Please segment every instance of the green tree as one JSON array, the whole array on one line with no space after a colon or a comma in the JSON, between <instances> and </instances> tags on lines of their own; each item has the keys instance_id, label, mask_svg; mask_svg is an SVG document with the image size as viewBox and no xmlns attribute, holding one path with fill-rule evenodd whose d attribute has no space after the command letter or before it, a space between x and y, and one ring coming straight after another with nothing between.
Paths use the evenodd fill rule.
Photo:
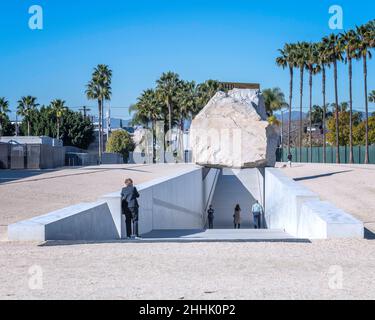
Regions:
<instances>
[{"instance_id":1,"label":"green tree","mask_svg":"<svg viewBox=\"0 0 375 320\"><path fill-rule=\"evenodd\" d=\"M90 120L86 118L79 112L74 112L70 110L66 110L64 114L64 120L61 124L60 131L61 131L60 136L65 146L74 146L86 150L89 146L95 139L94 134L94 127ZM54 122L50 122L50 125L54 130L56 127ZM49 113L51 111L46 111Z\"/></svg>"},{"instance_id":2,"label":"green tree","mask_svg":"<svg viewBox=\"0 0 375 320\"><path fill-rule=\"evenodd\" d=\"M288 155L291 155L291 124L292 120L291 115L292 111L293 93L293 79L294 69L297 65L296 54L296 44L285 44L284 48L279 50L280 55L276 59L276 64L284 69L287 68L289 69L290 78L289 89L289 108L288 131Z\"/></svg>"},{"instance_id":3,"label":"green tree","mask_svg":"<svg viewBox=\"0 0 375 320\"><path fill-rule=\"evenodd\" d=\"M354 127L354 133L353 131L354 139L354 143L357 145L364 145L366 142L366 135L365 137L366 129L366 121L362 121L359 125ZM368 140L369 144L375 144L375 115L372 116L368 118Z\"/></svg>"},{"instance_id":4,"label":"green tree","mask_svg":"<svg viewBox=\"0 0 375 320\"><path fill-rule=\"evenodd\" d=\"M60 99L55 99L57 100L53 100L50 105L52 110L51 110L56 118L57 122L56 120L57 133L55 137L60 138L60 131L61 121L66 110L67 110L67 106L65 105L65 101Z\"/></svg>"},{"instance_id":5,"label":"green tree","mask_svg":"<svg viewBox=\"0 0 375 320\"><path fill-rule=\"evenodd\" d=\"M375 90L372 90L369 95L369 102L371 103L375 103Z\"/></svg>"},{"instance_id":6,"label":"green tree","mask_svg":"<svg viewBox=\"0 0 375 320\"><path fill-rule=\"evenodd\" d=\"M83 149L87 149L90 143L94 142L94 129L93 125L89 119L83 117L81 113L72 111L68 109L64 111L64 120L60 125L60 139L62 139L64 146L74 146ZM36 109L29 113L29 118L33 125L31 129L31 134L37 136L48 136L52 138L56 137L57 131L56 122L57 118L55 113L51 107L42 106L40 110ZM27 131L27 122L24 118L21 128L22 133Z\"/></svg>"},{"instance_id":7,"label":"green tree","mask_svg":"<svg viewBox=\"0 0 375 320\"><path fill-rule=\"evenodd\" d=\"M318 59L322 72L322 86L323 108L322 125L323 137L323 163L326 163L326 147L327 143L326 138L326 120L327 116L326 111L327 111L326 92L326 70L327 66L329 68L331 63L329 50L329 48L327 44L328 43L320 42L318 46Z\"/></svg>"},{"instance_id":8,"label":"green tree","mask_svg":"<svg viewBox=\"0 0 375 320\"><path fill-rule=\"evenodd\" d=\"M273 116L274 112L289 106L285 100L285 96L283 92L282 92L280 88L273 88L271 89L267 89L263 90L263 96L267 113L269 117Z\"/></svg>"},{"instance_id":9,"label":"green tree","mask_svg":"<svg viewBox=\"0 0 375 320\"><path fill-rule=\"evenodd\" d=\"M350 123L349 119L350 117L350 113L348 110L348 103L344 103L334 110L339 110L339 141L340 145L344 146L345 145L349 145L349 141ZM330 144L333 145L336 143L336 118L332 118L328 120L327 126L329 131L327 135L327 139ZM352 118L353 116L353 127L356 131L356 127L361 123L361 117L359 113L353 113Z\"/></svg>"},{"instance_id":10,"label":"green tree","mask_svg":"<svg viewBox=\"0 0 375 320\"><path fill-rule=\"evenodd\" d=\"M333 116L332 112L328 111L327 110L329 105L328 105L324 108L320 106L316 105L314 105L312 109L312 112L310 116L310 111L308 115L310 117L311 115L311 118L313 125L320 125L322 128L323 131L323 121L325 121L325 119L329 119L329 118L333 117Z\"/></svg>"},{"instance_id":11,"label":"green tree","mask_svg":"<svg viewBox=\"0 0 375 320\"><path fill-rule=\"evenodd\" d=\"M365 101L365 112L366 116L365 123L365 146L366 150L365 155L365 164L369 164L369 120L368 99L367 73L368 72L367 67L367 63L368 59L371 59L372 55L370 49L373 48L373 43L374 39L373 39L375 35L372 28L371 29L371 24L367 24L356 28L357 34L359 38L358 46L357 47L359 56L363 62L364 85Z\"/></svg>"},{"instance_id":12,"label":"green tree","mask_svg":"<svg viewBox=\"0 0 375 320\"><path fill-rule=\"evenodd\" d=\"M309 116L310 128L309 132L310 148L310 162L312 162L312 149L313 145L312 132L312 121L311 114L312 116L313 98L313 76L319 73L320 71L319 58L318 45L314 43L310 43L307 48L306 57L306 69L308 70L309 74L309 112L310 118Z\"/></svg>"},{"instance_id":13,"label":"green tree","mask_svg":"<svg viewBox=\"0 0 375 320\"><path fill-rule=\"evenodd\" d=\"M193 118L201 111L216 94L216 93L220 91L224 91L222 84L218 81L210 79L198 85L196 89L197 100L196 101L196 109L192 111L194 112L192 114Z\"/></svg>"},{"instance_id":14,"label":"green tree","mask_svg":"<svg viewBox=\"0 0 375 320\"><path fill-rule=\"evenodd\" d=\"M160 98L165 104L168 110L168 123L169 135L168 140L170 144L171 138L173 123L172 118L173 120L173 109L176 102L176 94L181 86L181 81L178 74L172 72L168 72L161 75L160 79L157 80L157 91L156 91Z\"/></svg>"},{"instance_id":15,"label":"green tree","mask_svg":"<svg viewBox=\"0 0 375 320\"><path fill-rule=\"evenodd\" d=\"M5 129L5 124L7 117L8 119L7 113L9 113L10 112L9 107L9 103L4 97L0 97L0 136L4 135Z\"/></svg>"},{"instance_id":16,"label":"green tree","mask_svg":"<svg viewBox=\"0 0 375 320\"><path fill-rule=\"evenodd\" d=\"M353 75L352 66L352 60L358 57L357 49L359 44L359 38L355 31L351 30L350 31L342 33L339 39L340 43L346 54L345 61L348 65L349 87L349 100L350 116L349 123L350 121L349 140L349 149L350 147L349 163L354 163L353 146L353 103L352 80Z\"/></svg>"},{"instance_id":17,"label":"green tree","mask_svg":"<svg viewBox=\"0 0 375 320\"><path fill-rule=\"evenodd\" d=\"M152 88L144 91L135 104L130 108L130 112L134 113L132 122L135 124L142 124L148 127L148 124L151 122L152 133L153 137L153 162L156 162L156 122L163 118L161 112L162 108L162 104L156 92Z\"/></svg>"},{"instance_id":18,"label":"green tree","mask_svg":"<svg viewBox=\"0 0 375 320\"><path fill-rule=\"evenodd\" d=\"M335 106L339 106L338 91L338 62L343 60L343 50L342 45L339 40L339 36L334 34L329 35L331 36L324 37L322 41L326 51L326 56L328 61L332 62L334 69L334 80L335 102ZM335 114L335 121L336 121L335 125L336 135L335 133L336 141L336 162L340 164L340 157L339 148L340 144L339 127L340 123L339 118L339 111L336 107Z\"/></svg>"},{"instance_id":19,"label":"green tree","mask_svg":"<svg viewBox=\"0 0 375 320\"><path fill-rule=\"evenodd\" d=\"M31 118L32 114L39 105L36 101L37 101L37 97L27 96L23 97L18 101L17 114L22 116L25 118L27 125L27 135L30 136L31 132Z\"/></svg>"},{"instance_id":20,"label":"green tree","mask_svg":"<svg viewBox=\"0 0 375 320\"><path fill-rule=\"evenodd\" d=\"M197 110L198 98L198 92L196 83L193 80L192 82L186 81L182 81L181 86L177 93L177 98L178 110L177 110L180 126L181 131L184 131L184 120L192 118L193 113Z\"/></svg>"},{"instance_id":21,"label":"green tree","mask_svg":"<svg viewBox=\"0 0 375 320\"><path fill-rule=\"evenodd\" d=\"M306 63L308 58L307 55L309 47L309 43L305 42L299 42L296 44L295 51L295 58L296 64L300 71L300 105L299 128L299 157L301 160L302 156L302 149L303 129L303 97L304 75L304 71L306 67Z\"/></svg>"},{"instance_id":22,"label":"green tree","mask_svg":"<svg viewBox=\"0 0 375 320\"><path fill-rule=\"evenodd\" d=\"M107 146L106 148L107 152L115 153L119 153L123 155L124 159L124 160L128 158L129 154L129 152L133 151L135 146L129 133L123 130L119 130L113 132L108 141Z\"/></svg>"},{"instance_id":23,"label":"green tree","mask_svg":"<svg viewBox=\"0 0 375 320\"><path fill-rule=\"evenodd\" d=\"M103 110L104 102L111 99L112 91L111 87L112 75L112 70L106 65L99 64L93 71L92 78L86 87L86 95L89 100L97 100L98 104L99 126L99 162L102 163L102 155L104 148L103 149L104 144L103 125L104 120L103 115Z\"/></svg>"}]
</instances>

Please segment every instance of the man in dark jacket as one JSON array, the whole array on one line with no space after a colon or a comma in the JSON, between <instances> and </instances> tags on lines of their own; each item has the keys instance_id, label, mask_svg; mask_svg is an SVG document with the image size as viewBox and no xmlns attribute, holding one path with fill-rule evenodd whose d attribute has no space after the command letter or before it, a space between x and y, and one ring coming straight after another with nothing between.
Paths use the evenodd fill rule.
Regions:
<instances>
[{"instance_id":1,"label":"man in dark jacket","mask_svg":"<svg viewBox=\"0 0 375 320\"><path fill-rule=\"evenodd\" d=\"M123 208L126 218L127 232L127 236L130 237L131 233L131 223L133 223L133 235L139 237L138 225L139 215L139 205L137 199L140 196L136 188L133 184L133 180L129 178L125 180L125 188L122 189L121 196L122 200Z\"/></svg>"},{"instance_id":2,"label":"man in dark jacket","mask_svg":"<svg viewBox=\"0 0 375 320\"><path fill-rule=\"evenodd\" d=\"M212 206L213 205L210 205L208 211L207 210L208 215L208 219L209 229L213 229L214 213L215 212Z\"/></svg>"}]
</instances>

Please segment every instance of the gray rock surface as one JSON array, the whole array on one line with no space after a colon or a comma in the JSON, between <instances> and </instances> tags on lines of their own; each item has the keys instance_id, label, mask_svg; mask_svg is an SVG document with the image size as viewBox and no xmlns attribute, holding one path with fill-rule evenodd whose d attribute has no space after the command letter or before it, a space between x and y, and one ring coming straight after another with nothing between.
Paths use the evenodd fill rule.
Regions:
<instances>
[{"instance_id":1,"label":"gray rock surface","mask_svg":"<svg viewBox=\"0 0 375 320\"><path fill-rule=\"evenodd\" d=\"M279 136L277 127L269 124L262 95L258 90L245 89L234 89L227 93L219 92L211 99L207 105L196 117L192 122L190 140L191 147L193 154L193 161L202 165L219 167L240 168L250 168L257 167L274 166L276 159L276 150Z\"/></svg>"}]
</instances>

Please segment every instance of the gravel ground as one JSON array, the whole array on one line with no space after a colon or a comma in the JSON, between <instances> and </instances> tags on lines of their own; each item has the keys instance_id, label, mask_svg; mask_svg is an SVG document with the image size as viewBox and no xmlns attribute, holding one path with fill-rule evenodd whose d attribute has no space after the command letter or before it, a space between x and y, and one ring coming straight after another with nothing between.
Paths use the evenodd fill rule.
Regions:
<instances>
[{"instance_id":1,"label":"gravel ground","mask_svg":"<svg viewBox=\"0 0 375 320\"><path fill-rule=\"evenodd\" d=\"M92 169L73 169L43 173L37 176L0 185L0 285L0 299L371 299L375 299L375 240L342 240L314 241L310 243L260 242L236 243L163 243L148 244L126 243L71 244L53 243L42 246L36 243L6 243L4 234L7 224L83 201L92 201L102 194L118 190L125 176L133 177L139 183L178 170L178 166L132 167ZM374 231L375 199L374 193L375 167L304 165L296 165L291 169L281 169L293 178L304 178L299 182L364 221L369 229ZM43 288L35 288L35 279L42 279ZM42 271L42 278L37 278L38 271Z\"/></svg>"},{"instance_id":2,"label":"gravel ground","mask_svg":"<svg viewBox=\"0 0 375 320\"><path fill-rule=\"evenodd\" d=\"M315 241L311 243L245 243L135 244L114 243L38 246L34 244L12 243L1 243L0 248L0 299L7 299L375 299L375 242L364 240L342 240L338 241ZM43 274L43 290L30 290L29 283L33 278L29 273L34 265L40 266Z\"/></svg>"}]
</instances>

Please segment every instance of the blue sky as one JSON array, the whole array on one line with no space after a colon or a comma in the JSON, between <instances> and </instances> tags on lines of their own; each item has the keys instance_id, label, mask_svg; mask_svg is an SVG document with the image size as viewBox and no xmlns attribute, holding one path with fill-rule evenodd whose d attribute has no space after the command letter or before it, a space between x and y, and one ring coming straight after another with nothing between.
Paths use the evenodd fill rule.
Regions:
<instances>
[{"instance_id":1,"label":"blue sky","mask_svg":"<svg viewBox=\"0 0 375 320\"><path fill-rule=\"evenodd\" d=\"M17 100L24 95L35 95L40 104L48 104L52 99L63 98L72 109L84 105L96 107L95 102L86 100L84 91L94 66L100 63L108 64L114 71L113 83L112 116L116 117L129 118L127 107L134 102L142 90L152 87L162 72L171 70L179 73L182 78L199 82L212 78L223 81L259 82L263 88L280 87L287 95L289 82L288 73L274 65L278 50L285 42L308 41L318 41L323 36L332 32L328 25L329 16L328 9L333 4L342 5L344 12L344 28L348 29L374 19L375 1L325 0L290 1L216 0L108 0L104 1L90 0L2 0L0 27L0 60L2 75L0 79L0 96L4 96L11 102L11 108L15 110ZM44 30L34 32L28 28L28 8L35 4L42 5L44 12ZM357 62L354 66L354 107L362 111L364 100L363 93L362 65ZM348 100L347 69L345 65L340 65L339 75L340 79L339 93L341 102ZM321 104L321 76L315 77L314 103ZM375 59L369 63L369 89L375 89ZM328 81L328 100L333 101L333 81L330 75ZM298 75L296 72L295 85L295 108L298 104ZM307 86L305 92L305 105L309 104Z\"/></svg>"}]
</instances>

